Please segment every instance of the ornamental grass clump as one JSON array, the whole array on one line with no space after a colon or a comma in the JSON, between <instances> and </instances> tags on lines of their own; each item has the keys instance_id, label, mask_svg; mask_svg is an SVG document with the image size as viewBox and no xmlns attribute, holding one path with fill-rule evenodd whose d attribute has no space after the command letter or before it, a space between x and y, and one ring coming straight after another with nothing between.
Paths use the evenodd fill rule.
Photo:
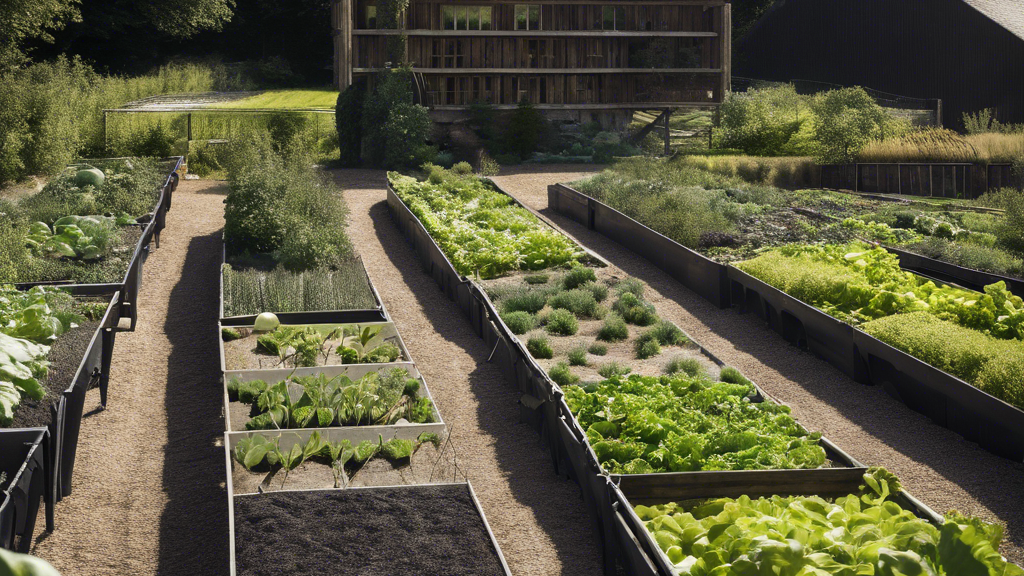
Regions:
<instances>
[{"instance_id":1,"label":"ornamental grass clump","mask_svg":"<svg viewBox=\"0 0 1024 576\"><path fill-rule=\"evenodd\" d=\"M562 309L558 309L553 311L547 316L545 328L549 334L563 336L570 336L576 334L579 328L577 317L567 310Z\"/></svg>"},{"instance_id":2,"label":"ornamental grass clump","mask_svg":"<svg viewBox=\"0 0 1024 576\"><path fill-rule=\"evenodd\" d=\"M574 374L567 363L560 362L548 370L548 374L555 383L563 387L577 383L580 379L578 375Z\"/></svg>"},{"instance_id":3,"label":"ornamental grass clump","mask_svg":"<svg viewBox=\"0 0 1024 576\"><path fill-rule=\"evenodd\" d=\"M618 342L626 340L629 336L629 329L624 320L619 316L614 314L607 317L597 336L598 340L609 342Z\"/></svg>"},{"instance_id":4,"label":"ornamental grass clump","mask_svg":"<svg viewBox=\"0 0 1024 576\"><path fill-rule=\"evenodd\" d=\"M591 291L584 289L571 289L554 295L548 299L547 305L554 309L562 309L570 311L575 315L581 317L598 319L604 316L607 310L600 306Z\"/></svg>"},{"instance_id":5,"label":"ornamental grass clump","mask_svg":"<svg viewBox=\"0 0 1024 576\"><path fill-rule=\"evenodd\" d=\"M502 320L515 335L523 335L533 329L536 323L536 318L530 313L522 311L516 311L501 315Z\"/></svg>"},{"instance_id":6,"label":"ornamental grass clump","mask_svg":"<svg viewBox=\"0 0 1024 576\"><path fill-rule=\"evenodd\" d=\"M531 337L527 343L527 350L534 358L541 359L553 359L554 353L549 341L547 337L539 336L537 337Z\"/></svg>"},{"instance_id":7,"label":"ornamental grass clump","mask_svg":"<svg viewBox=\"0 0 1024 576\"><path fill-rule=\"evenodd\" d=\"M589 282L597 282L596 274L594 270L590 268L582 266L575 266L562 278L562 286L567 290L571 290L579 287Z\"/></svg>"}]
</instances>

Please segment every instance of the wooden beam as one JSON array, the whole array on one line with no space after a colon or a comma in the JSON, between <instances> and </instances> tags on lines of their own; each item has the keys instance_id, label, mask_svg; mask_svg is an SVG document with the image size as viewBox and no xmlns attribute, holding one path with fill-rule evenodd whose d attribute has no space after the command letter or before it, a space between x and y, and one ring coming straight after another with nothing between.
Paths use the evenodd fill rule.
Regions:
<instances>
[{"instance_id":1,"label":"wooden beam","mask_svg":"<svg viewBox=\"0 0 1024 576\"><path fill-rule=\"evenodd\" d=\"M407 30L379 29L359 29L351 31L354 36L385 36L403 34L411 36L443 37L447 38L476 37L579 37L606 38L663 37L698 38L712 38L719 37L719 32L683 31L619 31L579 30L440 30L418 29Z\"/></svg>"},{"instance_id":2,"label":"wooden beam","mask_svg":"<svg viewBox=\"0 0 1024 576\"><path fill-rule=\"evenodd\" d=\"M630 137L630 141L637 143L641 142L658 124L658 123L664 119L667 130L668 117L672 114L672 109L665 109L651 122L645 126L634 135Z\"/></svg>"},{"instance_id":3,"label":"wooden beam","mask_svg":"<svg viewBox=\"0 0 1024 576\"><path fill-rule=\"evenodd\" d=\"M721 66L722 70L722 84L720 98L724 99L726 94L731 91L732 53L732 28L731 5L726 4L721 7L723 17L722 18L721 42L722 46Z\"/></svg>"},{"instance_id":4,"label":"wooden beam","mask_svg":"<svg viewBox=\"0 0 1024 576\"><path fill-rule=\"evenodd\" d=\"M415 67L411 70L416 73L428 74L459 75L495 75L502 74L525 75L550 74L700 74L721 74L721 69L684 68L676 69L619 68L421 68ZM384 68L354 68L353 73L373 73L382 70Z\"/></svg>"}]
</instances>

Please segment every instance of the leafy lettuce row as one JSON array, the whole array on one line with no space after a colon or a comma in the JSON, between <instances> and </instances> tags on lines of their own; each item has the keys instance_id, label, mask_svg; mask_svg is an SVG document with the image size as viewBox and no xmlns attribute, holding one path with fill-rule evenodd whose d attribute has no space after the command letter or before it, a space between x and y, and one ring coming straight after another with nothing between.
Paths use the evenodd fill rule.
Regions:
<instances>
[{"instance_id":1,"label":"leafy lettuce row","mask_svg":"<svg viewBox=\"0 0 1024 576\"><path fill-rule=\"evenodd\" d=\"M708 470L742 470L816 468L826 464L826 454L818 442L820 433L810 433L792 418L789 408L769 401L754 403L748 399L755 389L749 382L729 383L682 375L651 377L632 375L625 379L616 376L597 384L564 387L566 402L584 430L602 466L610 473L627 474Z\"/></svg>"},{"instance_id":2,"label":"leafy lettuce row","mask_svg":"<svg viewBox=\"0 0 1024 576\"><path fill-rule=\"evenodd\" d=\"M47 376L49 365L47 360L50 350L49 345L67 330L72 328L85 319L81 312L91 315L101 313L88 305L81 305L69 294L58 289L39 286L27 291L20 291L11 286L0 286L0 426L9 426L13 419L15 411L24 395L36 401L44 398L46 391L38 380Z\"/></svg>"},{"instance_id":3,"label":"leafy lettuce row","mask_svg":"<svg viewBox=\"0 0 1024 576\"><path fill-rule=\"evenodd\" d=\"M420 220L460 274L492 278L515 270L540 270L577 261L583 253L569 238L545 226L530 212L518 206L507 196L493 189L477 177L433 167L426 182L392 172L388 174L389 181L398 196Z\"/></svg>"},{"instance_id":4,"label":"leafy lettuce row","mask_svg":"<svg viewBox=\"0 0 1024 576\"><path fill-rule=\"evenodd\" d=\"M899 313L926 312L939 318L1001 339L1024 340L1024 301L1007 290L1003 281L985 287L984 293L947 286L939 286L927 279L899 268L898 257L882 248L855 242L847 245L825 245L789 246L771 250L753 259L735 264L740 269L777 288L838 318L855 325Z\"/></svg>"},{"instance_id":5,"label":"leafy lettuce row","mask_svg":"<svg viewBox=\"0 0 1024 576\"><path fill-rule=\"evenodd\" d=\"M901 490L897 480L883 469L870 469L860 492L830 501L816 496L716 499L688 507L680 503L634 507L638 516L680 574L696 576L756 576L769 574L780 576L876 575L881 576L1023 576L1024 571L1001 557L997 550L1003 535L1003 528L950 512L941 528L919 518L889 498Z\"/></svg>"}]
</instances>

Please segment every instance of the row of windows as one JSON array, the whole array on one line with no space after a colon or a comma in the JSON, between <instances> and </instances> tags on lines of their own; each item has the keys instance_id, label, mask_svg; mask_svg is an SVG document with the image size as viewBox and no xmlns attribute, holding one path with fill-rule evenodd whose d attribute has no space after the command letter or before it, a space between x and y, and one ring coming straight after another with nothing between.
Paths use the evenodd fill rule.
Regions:
<instances>
[{"instance_id":1,"label":"row of windows","mask_svg":"<svg viewBox=\"0 0 1024 576\"><path fill-rule=\"evenodd\" d=\"M443 30L492 30L492 6L462 6L446 5L441 7L442 24ZM595 14L594 29L605 30L626 30L625 6L603 6ZM540 5L532 4L514 5L514 14L515 30L543 30ZM376 28L376 5L367 5L365 10L366 28Z\"/></svg>"}]
</instances>

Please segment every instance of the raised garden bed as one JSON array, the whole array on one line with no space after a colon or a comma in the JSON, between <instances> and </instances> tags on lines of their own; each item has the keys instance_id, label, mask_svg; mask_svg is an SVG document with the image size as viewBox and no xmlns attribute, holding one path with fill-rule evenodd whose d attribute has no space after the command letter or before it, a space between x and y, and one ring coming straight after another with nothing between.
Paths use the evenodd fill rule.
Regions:
<instances>
[{"instance_id":1,"label":"raised garden bed","mask_svg":"<svg viewBox=\"0 0 1024 576\"><path fill-rule=\"evenodd\" d=\"M859 382L882 385L891 395L932 419L935 423L949 428L996 454L1018 461L1024 460L1024 411L875 338L852 326L734 267L730 267L729 274L736 300L743 303L742 310L755 312L792 344L808 348Z\"/></svg>"},{"instance_id":2,"label":"raised garden bed","mask_svg":"<svg viewBox=\"0 0 1024 576\"><path fill-rule=\"evenodd\" d=\"M231 576L277 575L284 572L298 576L326 573L359 576L389 576L395 574L429 574L494 576L511 574L469 484L439 484L441 485L334 490L294 491L237 496L233 500L231 514L232 530Z\"/></svg>"},{"instance_id":3,"label":"raised garden bed","mask_svg":"<svg viewBox=\"0 0 1024 576\"><path fill-rule=\"evenodd\" d=\"M45 526L48 531L54 530L53 498L52 446L49 433L46 429L5 430L0 436L0 453L3 457L0 461L0 548L27 553L31 547L41 499L45 504Z\"/></svg>"},{"instance_id":4,"label":"raised garden bed","mask_svg":"<svg viewBox=\"0 0 1024 576\"><path fill-rule=\"evenodd\" d=\"M349 261L336 270L317 269L298 273L289 272L278 268L273 261L250 258L245 261L227 258L226 251L220 279L221 305L220 315L225 325L251 325L256 315L266 312L273 312L285 323L308 323L328 311L348 311L353 319L355 311L363 311L361 322L387 321L380 299L359 257Z\"/></svg>"},{"instance_id":5,"label":"raised garden bed","mask_svg":"<svg viewBox=\"0 0 1024 576\"><path fill-rule=\"evenodd\" d=\"M63 267L47 273L59 277L29 278L23 276L5 279L23 289L38 285L59 285L77 296L104 296L119 293L118 310L119 317L129 319L133 331L137 321L137 302L141 281L142 266L149 253L151 241L156 240L159 247L159 233L165 226L166 211L170 208L170 197L178 181L176 173L182 161L181 157L159 160L160 178L154 189L153 203L145 214L121 214L109 244L96 264L91 264L96 247L76 244L74 258L61 257ZM27 199L40 205L29 210L31 214L53 214L52 218L70 216L64 212L87 211L91 208L87 203L69 200L63 200L53 206L43 200L46 189L35 197ZM71 236L61 232L60 219L45 231L38 227L36 241L47 241L55 246L58 240L69 246L70 238L80 233L73 230ZM89 160L93 166L131 165L131 159ZM72 197L79 193L72 174L50 185L71 187ZM123 197L111 192L113 200L104 206L122 205ZM88 225L76 220L65 222L77 226ZM92 221L103 220L93 216ZM126 224L133 219L136 224Z\"/></svg>"},{"instance_id":6,"label":"raised garden bed","mask_svg":"<svg viewBox=\"0 0 1024 576\"><path fill-rule=\"evenodd\" d=\"M71 493L78 438L83 416L86 392L93 387L100 387L101 401L105 406L117 319L117 293L108 298L75 298L72 302L78 312L90 315L79 320L79 324L62 333L50 345L45 357L50 364L46 377L38 379L40 390L45 394L38 400L23 392L8 428L0 428L0 437L17 428L48 429L50 438L49 456L54 459L47 470L55 475L54 498L58 499Z\"/></svg>"},{"instance_id":7,"label":"raised garden bed","mask_svg":"<svg viewBox=\"0 0 1024 576\"><path fill-rule=\"evenodd\" d=\"M772 573L773 567L786 566L793 570L809 567L840 569L840 565L885 563L888 567L902 562L906 574L926 557L929 562L939 561L946 574L964 573L987 566L999 573L1007 566L995 550L999 543L980 521L960 516L949 522L900 489L897 480L874 468L865 474L863 470L839 470L816 477L762 473L762 482L756 486L703 483L660 489L609 481L613 512L608 527L608 546L628 573L640 576L673 576L686 569L707 570L722 563L732 562L750 567L751 573ZM773 555L768 551L774 535L766 530L779 522L769 515L788 518L788 532L781 537L794 539L781 545L790 554ZM836 526L835 538L843 542L832 547L813 541L814 530L828 530ZM690 555L689 544L705 534L710 535L706 554L702 559ZM869 529L867 523L878 523L877 535L862 543L849 541L847 535ZM877 542L890 551L862 556L857 550ZM991 555L972 557L968 541L992 551ZM713 528L709 534L708 527L719 522L732 527L727 535ZM765 549L758 551L758 540L747 540L766 534ZM757 511L747 502L763 498ZM806 517L800 510L815 510ZM962 552L967 554L967 564L963 564ZM853 519L858 510L865 512ZM897 506L905 515L898 516Z\"/></svg>"},{"instance_id":8,"label":"raised garden bed","mask_svg":"<svg viewBox=\"0 0 1024 576\"><path fill-rule=\"evenodd\" d=\"M390 322L350 323L343 321L329 324L282 325L271 331L257 332L250 326L221 327L221 368L230 377L234 371L270 370L307 367L370 364L383 364L410 360L410 356L394 324Z\"/></svg>"}]
</instances>

